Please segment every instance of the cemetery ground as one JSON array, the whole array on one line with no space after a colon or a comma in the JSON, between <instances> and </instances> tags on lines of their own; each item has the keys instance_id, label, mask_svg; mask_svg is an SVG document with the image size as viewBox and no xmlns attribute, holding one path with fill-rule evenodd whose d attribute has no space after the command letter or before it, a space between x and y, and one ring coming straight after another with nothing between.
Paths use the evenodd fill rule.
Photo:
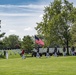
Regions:
<instances>
[{"instance_id":1,"label":"cemetery ground","mask_svg":"<svg viewBox=\"0 0 76 75\"><path fill-rule=\"evenodd\" d=\"M42 58L30 57L26 56L26 59L22 59L20 55L13 55L9 56L9 59L6 59L0 58L0 75L76 75L76 56L64 56L66 57L62 56L57 57L51 56L48 58L47 58L44 56L40 57Z\"/></svg>"}]
</instances>

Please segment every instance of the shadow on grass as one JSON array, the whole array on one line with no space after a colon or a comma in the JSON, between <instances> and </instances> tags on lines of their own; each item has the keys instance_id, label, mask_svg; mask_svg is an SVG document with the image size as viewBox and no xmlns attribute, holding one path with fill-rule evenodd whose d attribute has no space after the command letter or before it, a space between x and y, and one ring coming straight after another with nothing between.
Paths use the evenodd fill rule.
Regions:
<instances>
[{"instance_id":1,"label":"shadow on grass","mask_svg":"<svg viewBox=\"0 0 76 75\"><path fill-rule=\"evenodd\" d=\"M5 56L4 55L0 55L0 59L5 59Z\"/></svg>"}]
</instances>

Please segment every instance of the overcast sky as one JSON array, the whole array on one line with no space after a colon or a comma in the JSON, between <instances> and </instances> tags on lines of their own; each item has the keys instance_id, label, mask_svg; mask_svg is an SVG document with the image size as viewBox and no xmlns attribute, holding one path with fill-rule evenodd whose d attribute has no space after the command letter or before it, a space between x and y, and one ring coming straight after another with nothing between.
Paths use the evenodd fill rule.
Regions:
<instances>
[{"instance_id":1,"label":"overcast sky","mask_svg":"<svg viewBox=\"0 0 76 75\"><path fill-rule=\"evenodd\" d=\"M29 35L33 35L37 34L36 30L33 28L37 26L36 22L38 22L42 21L42 16L44 12L43 13L44 7L45 6L46 6L50 4L50 2L54 1L52 0L0 0L0 13L1 27L1 32L0 33L5 32L6 33L5 36L8 36L12 34L16 34L17 35L21 38L23 38L23 36ZM74 3L74 6L76 6L76 0L69 0L69 1Z\"/></svg>"}]
</instances>

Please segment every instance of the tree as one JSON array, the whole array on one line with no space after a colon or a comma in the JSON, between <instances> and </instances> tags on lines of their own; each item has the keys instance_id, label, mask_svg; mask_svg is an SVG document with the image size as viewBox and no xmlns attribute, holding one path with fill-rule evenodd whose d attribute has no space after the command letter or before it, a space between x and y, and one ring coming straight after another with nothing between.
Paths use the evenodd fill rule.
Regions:
<instances>
[{"instance_id":1,"label":"tree","mask_svg":"<svg viewBox=\"0 0 76 75\"><path fill-rule=\"evenodd\" d=\"M68 48L71 37L70 39L70 32L69 31L71 30L69 30L71 26L75 20L75 16L73 15L76 15L76 13L74 13L75 9L73 6L73 4L68 2L67 0L63 0L63 3L62 0L54 0L54 2L50 3L50 5L46 7L45 8L43 17L42 22L38 23L37 22L37 27L35 29L37 30L38 34L44 35L45 39L46 46L47 45L51 45L53 47L58 45L61 46L66 45L67 49L67 53L69 54L69 52Z\"/></svg>"},{"instance_id":2,"label":"tree","mask_svg":"<svg viewBox=\"0 0 76 75\"><path fill-rule=\"evenodd\" d=\"M0 36L0 38L4 37L5 33L1 33Z\"/></svg>"},{"instance_id":3,"label":"tree","mask_svg":"<svg viewBox=\"0 0 76 75\"><path fill-rule=\"evenodd\" d=\"M71 44L72 45L76 47L76 22L75 22L71 29L71 37L72 35L71 39L72 37Z\"/></svg>"},{"instance_id":4,"label":"tree","mask_svg":"<svg viewBox=\"0 0 76 75\"><path fill-rule=\"evenodd\" d=\"M19 36L15 35L9 35L9 36L4 38L4 40L3 38L4 48L8 48L12 49L16 48L20 48L20 41Z\"/></svg>"},{"instance_id":5,"label":"tree","mask_svg":"<svg viewBox=\"0 0 76 75\"><path fill-rule=\"evenodd\" d=\"M71 44L72 45L76 47L76 8L74 8L73 13L75 13L74 17L75 15L75 19L73 20L75 20L70 30L71 34L71 39L72 37Z\"/></svg>"},{"instance_id":6,"label":"tree","mask_svg":"<svg viewBox=\"0 0 76 75\"><path fill-rule=\"evenodd\" d=\"M27 52L31 52L32 48L33 50L34 44L32 38L28 35L26 36L24 36L23 39L22 44L22 48L24 48Z\"/></svg>"}]
</instances>

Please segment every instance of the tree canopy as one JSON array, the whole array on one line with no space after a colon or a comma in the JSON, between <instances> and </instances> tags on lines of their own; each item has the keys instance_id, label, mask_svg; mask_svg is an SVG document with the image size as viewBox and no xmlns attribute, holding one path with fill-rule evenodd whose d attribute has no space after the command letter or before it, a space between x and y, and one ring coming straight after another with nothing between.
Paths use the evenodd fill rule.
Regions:
<instances>
[{"instance_id":1,"label":"tree canopy","mask_svg":"<svg viewBox=\"0 0 76 75\"><path fill-rule=\"evenodd\" d=\"M14 49L15 47L15 49L20 47L20 41L19 36L15 35L9 35L9 36L4 38L3 40L4 48L7 49L7 48Z\"/></svg>"},{"instance_id":2,"label":"tree canopy","mask_svg":"<svg viewBox=\"0 0 76 75\"><path fill-rule=\"evenodd\" d=\"M37 27L35 29L37 30L38 34L40 34L44 35L46 44L47 45L55 46L56 45L62 45L66 44L68 38L69 42L70 40L70 35L69 30L70 32L70 27L72 26L75 21L76 9L74 6L73 8L73 3L68 2L67 0L62 0L64 1L60 0L54 0L54 2L50 3L49 6L45 7L44 12L43 18L42 21L43 22L37 23Z\"/></svg>"},{"instance_id":3,"label":"tree canopy","mask_svg":"<svg viewBox=\"0 0 76 75\"><path fill-rule=\"evenodd\" d=\"M32 36L31 38L28 34L27 36L24 36L23 39L22 44L22 48L24 48L27 52L31 52L31 50L32 50L34 46L34 41L33 43Z\"/></svg>"}]
</instances>

